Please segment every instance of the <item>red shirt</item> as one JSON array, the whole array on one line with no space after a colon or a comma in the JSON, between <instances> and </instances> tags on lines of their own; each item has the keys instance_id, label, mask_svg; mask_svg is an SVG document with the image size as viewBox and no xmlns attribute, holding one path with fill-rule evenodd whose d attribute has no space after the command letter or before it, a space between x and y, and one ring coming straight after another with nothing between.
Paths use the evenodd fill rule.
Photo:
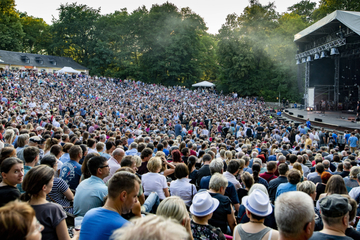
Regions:
<instances>
[{"instance_id":1,"label":"red shirt","mask_svg":"<svg viewBox=\"0 0 360 240\"><path fill-rule=\"evenodd\" d=\"M268 183L273 179L277 178L277 176L276 176L272 173L264 172L266 173L259 174L259 176L265 179Z\"/></svg>"},{"instance_id":2,"label":"red shirt","mask_svg":"<svg viewBox=\"0 0 360 240\"><path fill-rule=\"evenodd\" d=\"M190 151L190 155L188 156L197 156L197 155L196 151L195 151L191 149Z\"/></svg>"}]
</instances>

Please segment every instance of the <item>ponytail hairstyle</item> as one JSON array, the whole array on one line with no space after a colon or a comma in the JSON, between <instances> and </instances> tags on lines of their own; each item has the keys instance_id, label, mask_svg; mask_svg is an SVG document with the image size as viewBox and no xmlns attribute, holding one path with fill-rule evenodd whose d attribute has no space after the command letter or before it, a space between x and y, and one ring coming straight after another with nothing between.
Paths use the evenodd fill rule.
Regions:
<instances>
[{"instance_id":1,"label":"ponytail hairstyle","mask_svg":"<svg viewBox=\"0 0 360 240\"><path fill-rule=\"evenodd\" d=\"M48 138L45 142L44 152L46 152L50 150L53 145L57 145L59 142L59 140L55 138L49 137L51 138Z\"/></svg>"},{"instance_id":2,"label":"ponytail hairstyle","mask_svg":"<svg viewBox=\"0 0 360 240\"><path fill-rule=\"evenodd\" d=\"M261 170L261 166L259 164L255 163L254 163L252 167L254 181L256 184L259 180L259 174Z\"/></svg>"},{"instance_id":3,"label":"ponytail hairstyle","mask_svg":"<svg viewBox=\"0 0 360 240\"><path fill-rule=\"evenodd\" d=\"M42 190L43 186L48 184L52 179L53 178L55 173L54 169L53 169L46 165L39 165L35 167L30 169L25 176L22 185L22 187L25 192L25 193L21 195L20 199L23 201L27 201L30 200L31 196L36 195Z\"/></svg>"},{"instance_id":4,"label":"ponytail hairstyle","mask_svg":"<svg viewBox=\"0 0 360 240\"><path fill-rule=\"evenodd\" d=\"M196 163L197 161L197 157L193 156L190 156L188 159L188 165L189 173L191 173L192 166L193 167Z\"/></svg>"}]
</instances>

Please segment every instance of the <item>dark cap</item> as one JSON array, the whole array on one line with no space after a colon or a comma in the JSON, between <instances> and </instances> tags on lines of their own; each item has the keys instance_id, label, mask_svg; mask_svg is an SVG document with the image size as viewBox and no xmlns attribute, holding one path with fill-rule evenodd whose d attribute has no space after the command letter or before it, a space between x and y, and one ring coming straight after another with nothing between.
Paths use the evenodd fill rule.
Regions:
<instances>
[{"instance_id":1,"label":"dark cap","mask_svg":"<svg viewBox=\"0 0 360 240\"><path fill-rule=\"evenodd\" d=\"M352 208L348 201L348 199L338 194L333 194L323 198L319 201L321 212L324 216L332 218L341 217L345 215L347 213L352 210Z\"/></svg>"}]
</instances>

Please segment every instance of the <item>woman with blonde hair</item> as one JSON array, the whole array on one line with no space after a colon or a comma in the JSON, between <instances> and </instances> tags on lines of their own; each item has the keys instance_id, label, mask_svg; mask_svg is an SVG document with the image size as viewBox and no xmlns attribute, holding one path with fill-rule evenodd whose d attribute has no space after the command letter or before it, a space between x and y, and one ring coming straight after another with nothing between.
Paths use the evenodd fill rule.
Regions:
<instances>
[{"instance_id":1,"label":"woman with blonde hair","mask_svg":"<svg viewBox=\"0 0 360 240\"><path fill-rule=\"evenodd\" d=\"M226 160L225 161L227 165L230 161L231 159L232 161L233 155L231 151L226 151L225 154L225 158Z\"/></svg>"},{"instance_id":2,"label":"woman with blonde hair","mask_svg":"<svg viewBox=\"0 0 360 240\"><path fill-rule=\"evenodd\" d=\"M34 129L32 124L30 123L29 122L26 126L26 129L32 131Z\"/></svg>"},{"instance_id":3,"label":"woman with blonde hair","mask_svg":"<svg viewBox=\"0 0 360 240\"><path fill-rule=\"evenodd\" d=\"M149 171L149 172L143 175L142 176L142 182L144 190L144 194L145 196L149 196L151 192L157 192L158 195L160 199L161 200L166 199L165 198L170 196L167 183L165 176L164 176L158 173L160 172L162 165L162 160L158 157L152 157L148 162L147 167Z\"/></svg>"},{"instance_id":4,"label":"woman with blonde hair","mask_svg":"<svg viewBox=\"0 0 360 240\"><path fill-rule=\"evenodd\" d=\"M15 133L13 129L6 129L3 138L4 136L5 142L4 147L7 147L12 146L13 141L14 143L15 137Z\"/></svg>"},{"instance_id":5,"label":"woman with blonde hair","mask_svg":"<svg viewBox=\"0 0 360 240\"><path fill-rule=\"evenodd\" d=\"M45 155L49 154L50 152L51 147L54 145L59 144L59 140L55 138L51 138L53 137L49 138L45 141L44 154Z\"/></svg>"},{"instance_id":6,"label":"woman with blonde hair","mask_svg":"<svg viewBox=\"0 0 360 240\"><path fill-rule=\"evenodd\" d=\"M293 166L293 168L299 170L301 175L300 183L301 182L302 182L307 179L305 177L304 179L302 167L300 163L296 162L295 162Z\"/></svg>"},{"instance_id":7,"label":"woman with blonde hair","mask_svg":"<svg viewBox=\"0 0 360 240\"><path fill-rule=\"evenodd\" d=\"M165 153L162 151L158 151L155 155L155 157L157 157L161 158L162 162L162 167L160 173L164 175L166 177L174 173L175 169L175 166L167 161L166 158Z\"/></svg>"},{"instance_id":8,"label":"woman with blonde hair","mask_svg":"<svg viewBox=\"0 0 360 240\"><path fill-rule=\"evenodd\" d=\"M184 202L180 197L176 196L170 196L162 201L159 205L156 212L156 215L174 219L175 220L182 225L185 225L186 222L189 221L189 215L186 206Z\"/></svg>"}]
</instances>

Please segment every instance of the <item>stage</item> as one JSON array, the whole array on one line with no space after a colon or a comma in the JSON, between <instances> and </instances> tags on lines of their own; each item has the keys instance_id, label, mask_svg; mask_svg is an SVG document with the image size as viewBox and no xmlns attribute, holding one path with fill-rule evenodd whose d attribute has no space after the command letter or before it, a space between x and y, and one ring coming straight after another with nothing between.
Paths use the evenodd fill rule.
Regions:
<instances>
[{"instance_id":1,"label":"stage","mask_svg":"<svg viewBox=\"0 0 360 240\"><path fill-rule=\"evenodd\" d=\"M287 108L282 111L282 116L290 119L296 122L306 123L308 117L311 122L312 126L317 127L322 127L335 130L342 131L347 130L351 131L356 129L360 129L360 122L352 122L351 119L353 120L357 117L355 112L352 113L339 111L329 111L324 113L320 113L320 111L310 111L302 110L295 108Z\"/></svg>"}]
</instances>

